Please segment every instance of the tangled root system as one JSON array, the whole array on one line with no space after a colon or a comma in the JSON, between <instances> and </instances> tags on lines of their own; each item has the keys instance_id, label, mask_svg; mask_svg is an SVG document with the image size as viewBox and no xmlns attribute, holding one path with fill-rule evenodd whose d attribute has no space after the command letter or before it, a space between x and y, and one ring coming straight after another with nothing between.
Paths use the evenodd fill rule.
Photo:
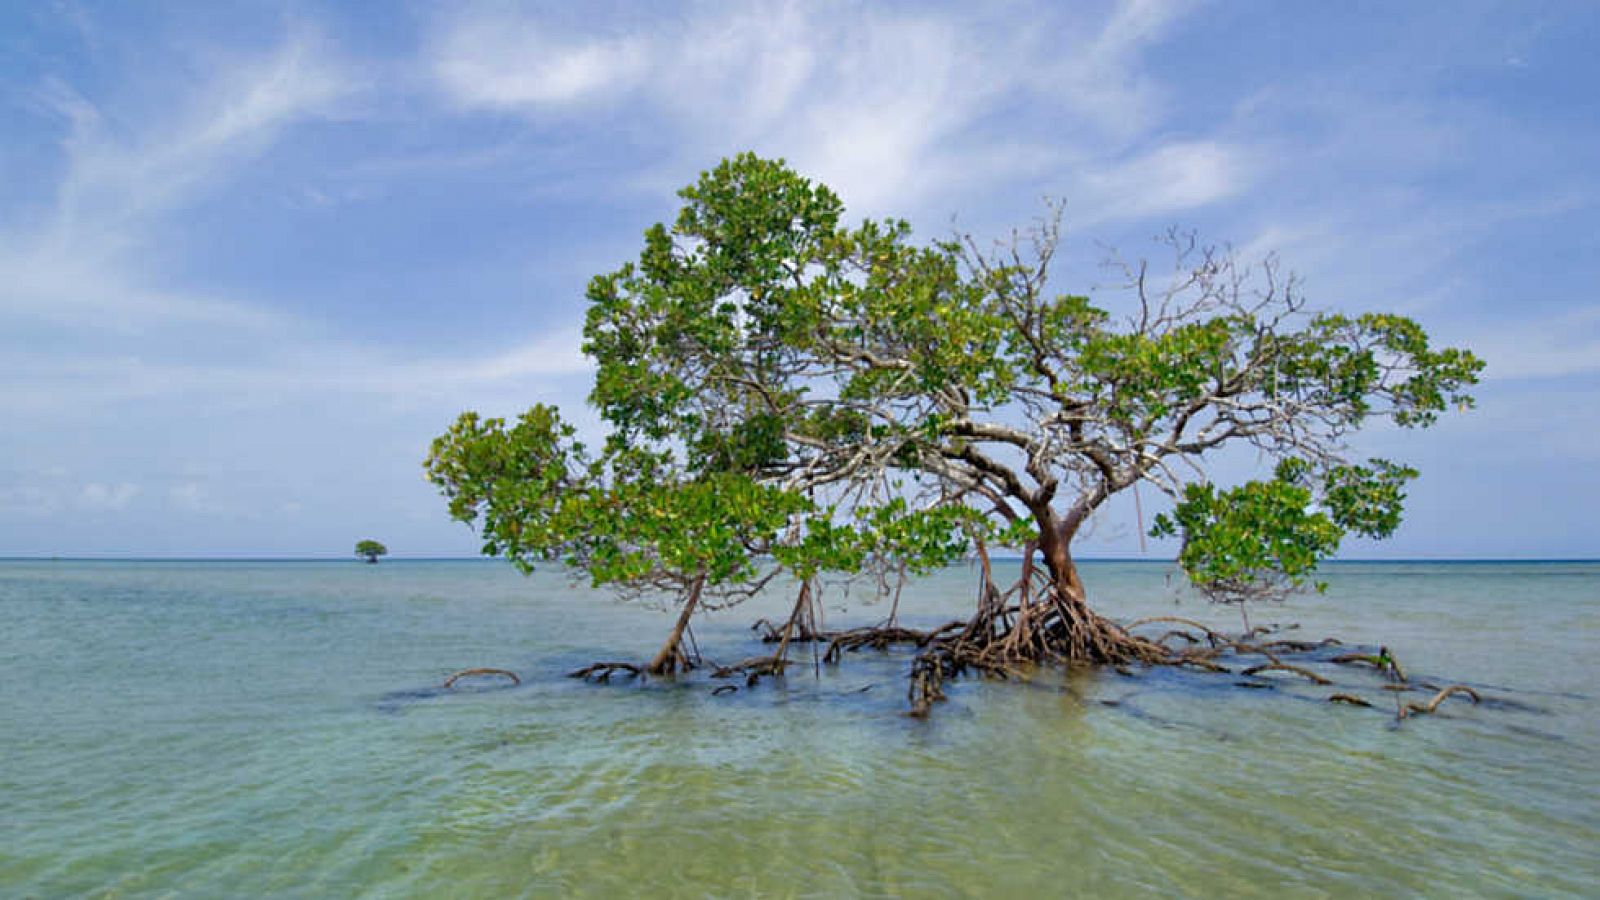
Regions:
<instances>
[{"instance_id":1,"label":"tangled root system","mask_svg":"<svg viewBox=\"0 0 1600 900\"><path fill-rule=\"evenodd\" d=\"M1193 619L1175 616L1153 616L1120 624L1091 611L1074 581L1058 582L1026 555L1020 579L1004 592L994 585L988 556L979 545L982 574L975 613L927 631L905 627L891 619L877 626L833 632L821 629L811 582L803 582L790 615L780 624L765 619L754 623L763 643L776 645L775 652L712 668L713 679L741 678L751 687L764 677L781 677L794 662L789 653L796 644L810 644L816 664L841 662L847 654L866 649L884 650L894 646L914 647L908 686L909 715L923 717L946 696L945 683L968 673L1006 680L1027 678L1041 666L1071 668L1102 667L1130 676L1135 668L1178 667L1241 677L1241 687L1270 688L1274 682L1265 673L1286 673L1317 686L1334 686L1333 680L1309 666L1365 666L1384 677L1383 689L1400 692L1424 689L1438 690L1426 703L1396 703L1397 718L1435 713L1445 699L1460 694L1478 703L1478 692L1459 684L1443 688L1409 682L1405 670L1388 648L1328 656L1329 649L1342 646L1339 640L1267 639L1281 630L1278 626L1256 626L1234 637ZM631 663L600 662L569 674L605 683L616 672L638 677L654 673ZM1327 696L1327 702L1376 709L1378 704L1346 690ZM1161 625L1159 637L1138 631ZM737 687L723 684L714 693L729 693ZM468 670L453 677L501 670Z\"/></svg>"}]
</instances>

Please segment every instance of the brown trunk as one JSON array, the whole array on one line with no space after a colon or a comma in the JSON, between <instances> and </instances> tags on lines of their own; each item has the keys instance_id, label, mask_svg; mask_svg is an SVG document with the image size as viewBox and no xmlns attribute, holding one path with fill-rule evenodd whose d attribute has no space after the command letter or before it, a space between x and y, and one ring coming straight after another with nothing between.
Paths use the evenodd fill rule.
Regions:
<instances>
[{"instance_id":1,"label":"brown trunk","mask_svg":"<svg viewBox=\"0 0 1600 900\"><path fill-rule=\"evenodd\" d=\"M669 637L646 669L647 673L653 675L672 674L680 668L687 670L690 665L681 647L683 637L692 615L696 608L700 598L705 578L703 574L692 584L688 597Z\"/></svg>"},{"instance_id":2,"label":"brown trunk","mask_svg":"<svg viewBox=\"0 0 1600 900\"><path fill-rule=\"evenodd\" d=\"M1063 518L1057 517L1051 509L1036 510L1040 531L1039 549L1051 577L1054 609L1058 631L1054 645L1070 662L1100 664L1121 664L1132 658L1146 656L1144 642L1133 639L1112 623L1093 612L1086 603L1086 592L1071 554L1070 543L1087 514L1076 509Z\"/></svg>"},{"instance_id":3,"label":"brown trunk","mask_svg":"<svg viewBox=\"0 0 1600 900\"><path fill-rule=\"evenodd\" d=\"M1046 508L1036 513L1040 533L1038 548L1050 573L1055 588L1063 597L1082 602L1086 596L1070 551L1070 543L1077 529L1077 518L1071 516L1064 520L1058 518L1050 509Z\"/></svg>"},{"instance_id":4,"label":"brown trunk","mask_svg":"<svg viewBox=\"0 0 1600 900\"><path fill-rule=\"evenodd\" d=\"M803 613L807 609L810 599L810 584L809 579L801 582L800 591L790 617L785 626L777 651L774 655L776 665L781 667L784 663L786 651L796 626L799 622Z\"/></svg>"}]
</instances>

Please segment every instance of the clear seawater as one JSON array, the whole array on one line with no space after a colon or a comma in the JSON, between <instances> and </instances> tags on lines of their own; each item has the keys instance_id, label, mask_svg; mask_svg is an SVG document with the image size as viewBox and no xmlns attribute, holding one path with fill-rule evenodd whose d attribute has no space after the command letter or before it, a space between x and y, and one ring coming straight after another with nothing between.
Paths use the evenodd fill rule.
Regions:
<instances>
[{"instance_id":1,"label":"clear seawater","mask_svg":"<svg viewBox=\"0 0 1600 900\"><path fill-rule=\"evenodd\" d=\"M708 680L592 685L561 676L586 661L647 658L670 626L669 614L574 585L557 571L525 578L497 562L58 562L0 562L0 897L447 896L1600 896L1600 563L1334 564L1328 595L1256 612L1254 622L1300 623L1299 635L1389 646L1413 675L1478 685L1484 705L1448 699L1438 715L1396 722L1391 712L1327 704L1329 692L1289 675L1248 691L1230 677L1177 671L1042 676L1029 685L962 680L927 721L904 716L906 655L870 652L719 697ZM1096 606L1116 616L1178 613L1236 629L1237 615L1177 594L1162 564L1088 563L1085 573ZM701 650L724 662L760 651L747 623L783 610L777 597L711 616L696 627ZM908 587L902 613L911 623L938 623L967 607L975 576L961 567ZM523 676L520 688L485 680L445 693L436 688L448 673L467 666L504 666ZM886 610L834 591L828 625L874 622ZM1368 691L1375 681L1341 669L1340 680Z\"/></svg>"}]
</instances>

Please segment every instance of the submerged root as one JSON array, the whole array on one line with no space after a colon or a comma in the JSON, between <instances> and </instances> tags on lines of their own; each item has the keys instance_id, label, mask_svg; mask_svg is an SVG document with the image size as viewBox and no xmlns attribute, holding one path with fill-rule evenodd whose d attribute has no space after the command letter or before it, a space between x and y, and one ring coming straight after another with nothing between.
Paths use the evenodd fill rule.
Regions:
<instances>
[{"instance_id":1,"label":"submerged root","mask_svg":"<svg viewBox=\"0 0 1600 900\"><path fill-rule=\"evenodd\" d=\"M717 667L710 677L719 679L740 675L745 675L746 685L752 687L756 685L762 676L781 676L792 661L774 654L774 655L750 658L728 666Z\"/></svg>"},{"instance_id":2,"label":"submerged root","mask_svg":"<svg viewBox=\"0 0 1600 900\"><path fill-rule=\"evenodd\" d=\"M614 673L621 672L627 673L631 677L639 677L645 674L645 667L631 663L621 662L604 662L593 664L577 670L567 673L568 677L584 679L592 679L598 683L607 683Z\"/></svg>"},{"instance_id":3,"label":"submerged root","mask_svg":"<svg viewBox=\"0 0 1600 900\"><path fill-rule=\"evenodd\" d=\"M499 676L508 678L516 685L520 685L520 679L515 673L508 670L497 668L475 667L461 670L454 673L444 680L442 687L447 690L453 687L457 681L464 678L480 676Z\"/></svg>"},{"instance_id":4,"label":"submerged root","mask_svg":"<svg viewBox=\"0 0 1600 900\"><path fill-rule=\"evenodd\" d=\"M1170 663L1177 666L1185 666L1202 669L1206 671L1225 674L1231 674L1232 670L1225 666L1212 662L1203 656L1182 656Z\"/></svg>"},{"instance_id":5,"label":"submerged root","mask_svg":"<svg viewBox=\"0 0 1600 900\"><path fill-rule=\"evenodd\" d=\"M1294 653L1305 653L1314 651L1327 646L1338 646L1342 643L1332 637L1319 642L1284 640L1272 641L1260 645L1261 648L1270 650L1274 649Z\"/></svg>"},{"instance_id":6,"label":"submerged root","mask_svg":"<svg viewBox=\"0 0 1600 900\"><path fill-rule=\"evenodd\" d=\"M1368 708L1372 708L1373 704L1366 700L1358 696L1344 693L1338 693L1328 697L1329 702L1341 703Z\"/></svg>"}]
</instances>

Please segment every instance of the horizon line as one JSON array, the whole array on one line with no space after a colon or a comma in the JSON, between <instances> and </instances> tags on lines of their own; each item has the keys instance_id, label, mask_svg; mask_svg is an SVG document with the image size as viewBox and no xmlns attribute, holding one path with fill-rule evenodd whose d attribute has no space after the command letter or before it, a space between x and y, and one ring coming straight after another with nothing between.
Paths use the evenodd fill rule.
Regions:
<instances>
[{"instance_id":1,"label":"horizon line","mask_svg":"<svg viewBox=\"0 0 1600 900\"><path fill-rule=\"evenodd\" d=\"M367 563L353 555L273 555L251 556L229 555L52 555L38 554L12 555L0 554L0 563L19 562L334 562ZM1370 563L1598 563L1600 557L1509 557L1428 556L1424 557L1343 557L1326 560L1322 564ZM505 558L476 555L466 556L391 555L384 557L384 562L508 562ZM1083 556L1075 559L1078 563L1099 562L1174 564L1176 559L1130 556ZM991 554L991 560L1022 560L1021 554ZM541 565L562 565L557 560Z\"/></svg>"}]
</instances>

